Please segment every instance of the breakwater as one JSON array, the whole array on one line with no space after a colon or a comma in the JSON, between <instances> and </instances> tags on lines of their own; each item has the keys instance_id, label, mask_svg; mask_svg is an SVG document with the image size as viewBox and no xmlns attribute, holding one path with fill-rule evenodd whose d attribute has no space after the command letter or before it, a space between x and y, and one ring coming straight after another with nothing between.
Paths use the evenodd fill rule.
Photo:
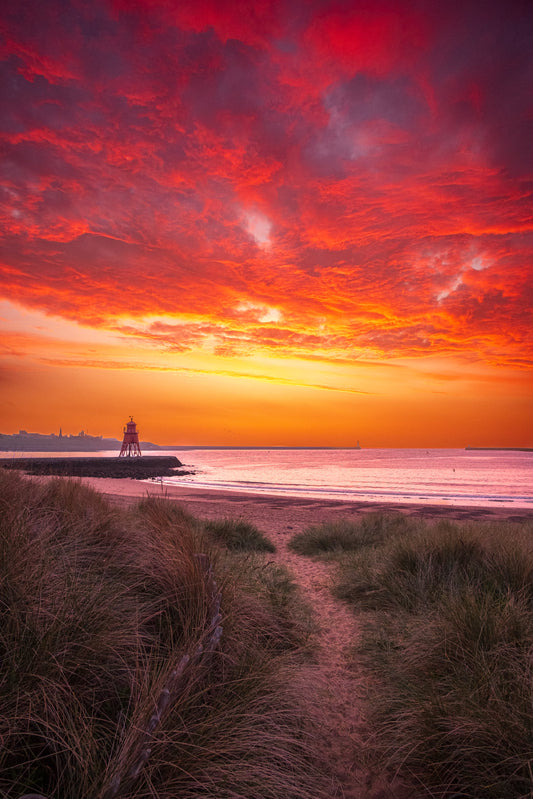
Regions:
<instances>
[{"instance_id":1,"label":"breakwater","mask_svg":"<svg viewBox=\"0 0 533 799\"><path fill-rule=\"evenodd\" d=\"M38 475L51 475L81 477L123 478L147 479L153 477L173 476L191 473L175 471L183 465L175 456L144 455L140 457L71 457L62 457L8 458L0 459L0 467L21 470L29 474Z\"/></svg>"},{"instance_id":2,"label":"breakwater","mask_svg":"<svg viewBox=\"0 0 533 799\"><path fill-rule=\"evenodd\" d=\"M478 447L466 446L465 449L467 451L482 451L513 452L533 452L533 448L529 447Z\"/></svg>"}]
</instances>

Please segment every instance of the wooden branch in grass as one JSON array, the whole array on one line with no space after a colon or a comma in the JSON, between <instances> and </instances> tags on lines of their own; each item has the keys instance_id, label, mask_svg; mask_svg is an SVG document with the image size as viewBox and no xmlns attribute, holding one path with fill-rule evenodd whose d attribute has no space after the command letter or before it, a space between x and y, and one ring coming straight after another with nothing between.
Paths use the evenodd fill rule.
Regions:
<instances>
[{"instance_id":1,"label":"wooden branch in grass","mask_svg":"<svg viewBox=\"0 0 533 799\"><path fill-rule=\"evenodd\" d=\"M113 799L123 793L126 788L130 790L133 782L137 779L151 754L151 742L157 729L171 710L175 701L183 692L195 670L208 666L211 656L219 645L223 630L220 623L222 619L220 612L221 594L215 580L213 570L207 555L197 553L196 557L204 573L204 580L210 603L210 619L203 633L191 654L185 654L170 674L156 702L154 710L146 724L141 727L138 738L125 755L101 796L101 799Z\"/></svg>"}]
</instances>

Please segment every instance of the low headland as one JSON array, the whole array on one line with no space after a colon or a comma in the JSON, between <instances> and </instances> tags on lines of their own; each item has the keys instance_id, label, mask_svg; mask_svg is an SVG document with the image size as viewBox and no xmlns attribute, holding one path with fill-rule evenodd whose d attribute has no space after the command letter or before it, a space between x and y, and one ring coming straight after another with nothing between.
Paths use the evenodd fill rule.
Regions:
<instances>
[{"instance_id":1,"label":"low headland","mask_svg":"<svg viewBox=\"0 0 533 799\"><path fill-rule=\"evenodd\" d=\"M171 799L409 799L524 799L531 794L533 639L533 519L530 511L420 506L391 507L208 491L119 478L31 476L0 468L0 662L0 795L13 799L29 794L77 799L141 799L155 795Z\"/></svg>"},{"instance_id":2,"label":"low headland","mask_svg":"<svg viewBox=\"0 0 533 799\"><path fill-rule=\"evenodd\" d=\"M19 452L81 452L120 451L122 440L106 437L99 435L94 436L82 431L76 435L68 434L64 435L61 431L57 434L45 434L21 430L17 433L13 434L0 433L0 451ZM140 441L141 451L173 450L178 448L174 446L164 446L145 441Z\"/></svg>"}]
</instances>

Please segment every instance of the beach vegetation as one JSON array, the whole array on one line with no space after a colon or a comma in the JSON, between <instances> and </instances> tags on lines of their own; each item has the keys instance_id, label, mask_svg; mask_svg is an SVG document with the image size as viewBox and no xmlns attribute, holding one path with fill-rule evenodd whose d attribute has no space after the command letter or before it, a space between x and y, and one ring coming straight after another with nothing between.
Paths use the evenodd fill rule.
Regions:
<instances>
[{"instance_id":1,"label":"beach vegetation","mask_svg":"<svg viewBox=\"0 0 533 799\"><path fill-rule=\"evenodd\" d=\"M275 545L252 523L244 520L229 517L228 518L208 520L204 522L205 529L220 543L221 543L229 549L235 551L244 551L275 552Z\"/></svg>"},{"instance_id":2,"label":"beach vegetation","mask_svg":"<svg viewBox=\"0 0 533 799\"><path fill-rule=\"evenodd\" d=\"M175 503L149 498L126 510L113 507L100 495L74 481L55 479L38 482L0 469L0 796L10 799L34 792L51 799L97 799L161 797L236 799L326 799L333 794L321 752L319 714L309 670L302 677L302 651L307 645L308 629L296 622L297 592L287 575L267 563L265 555L232 553Z\"/></svg>"},{"instance_id":3,"label":"beach vegetation","mask_svg":"<svg viewBox=\"0 0 533 799\"><path fill-rule=\"evenodd\" d=\"M352 667L367 670L366 699L368 730L367 748L378 769L395 771L421 787L430 797L476 799L523 799L530 796L533 783L533 524L504 522L491 524L438 521L431 523L404 517L411 531L398 522L401 535L377 538L375 544L355 550L350 543L339 564L333 592L351 605L361 620L363 633L352 649ZM391 521L382 524L390 529Z\"/></svg>"},{"instance_id":4,"label":"beach vegetation","mask_svg":"<svg viewBox=\"0 0 533 799\"><path fill-rule=\"evenodd\" d=\"M360 608L380 610L392 609L423 613L452 597L458 597L475 590L481 595L492 595L503 600L509 595L526 595L533 600L533 549L530 545L530 529L508 524L490 525L442 522L429 523L418 520L413 522L410 535L390 539L379 546L359 552L344 559L335 588L336 595Z\"/></svg>"},{"instance_id":5,"label":"beach vegetation","mask_svg":"<svg viewBox=\"0 0 533 799\"><path fill-rule=\"evenodd\" d=\"M250 606L248 614L258 626L256 633L278 651L298 650L303 658L307 659L313 655L318 631L317 625L311 608L303 599L299 589L287 567L253 553L237 554L227 559L225 567L229 590L234 590L236 585L245 602Z\"/></svg>"},{"instance_id":6,"label":"beach vegetation","mask_svg":"<svg viewBox=\"0 0 533 799\"><path fill-rule=\"evenodd\" d=\"M358 519L341 518L318 525L312 525L302 532L292 537L289 543L289 548L299 554L312 557L328 558L368 548L372 548L392 537L396 538L412 528L406 517L400 514L394 515L389 515L378 513L369 513Z\"/></svg>"}]
</instances>

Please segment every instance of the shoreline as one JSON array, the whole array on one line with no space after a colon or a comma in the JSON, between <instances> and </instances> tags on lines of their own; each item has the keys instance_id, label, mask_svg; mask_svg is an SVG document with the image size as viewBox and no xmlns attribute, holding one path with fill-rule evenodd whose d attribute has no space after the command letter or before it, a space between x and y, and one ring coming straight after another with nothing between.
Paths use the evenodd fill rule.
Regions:
<instances>
[{"instance_id":1,"label":"shoreline","mask_svg":"<svg viewBox=\"0 0 533 799\"><path fill-rule=\"evenodd\" d=\"M338 518L358 517L367 513L404 513L413 517L429 519L446 519L464 521L533 521L533 510L521 508L468 506L415 503L398 503L317 499L304 497L290 497L225 490L214 490L164 484L156 482L141 482L133 479L80 477L76 479L105 495L115 504L127 506L147 496L159 497L182 503L193 515L209 519L238 516L253 522L266 531L274 526L285 525L294 530Z\"/></svg>"}]
</instances>

